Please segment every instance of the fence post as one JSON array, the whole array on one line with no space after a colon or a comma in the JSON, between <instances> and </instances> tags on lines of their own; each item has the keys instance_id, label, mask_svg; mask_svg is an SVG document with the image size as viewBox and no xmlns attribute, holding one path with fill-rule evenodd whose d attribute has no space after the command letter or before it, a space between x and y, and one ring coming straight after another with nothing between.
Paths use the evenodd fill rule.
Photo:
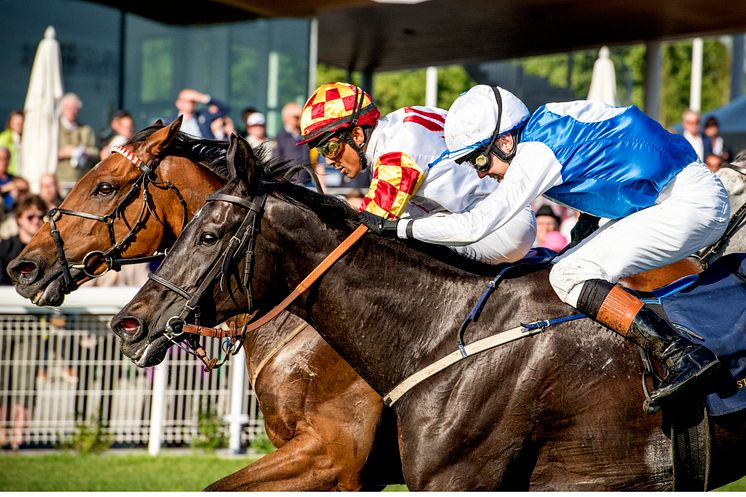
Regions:
<instances>
[{"instance_id":1,"label":"fence post","mask_svg":"<svg viewBox=\"0 0 746 497\"><path fill-rule=\"evenodd\" d=\"M168 365L168 358L166 357L163 362L155 367L153 385L151 406L150 427L148 450L149 454L154 456L158 455L161 445L163 430L163 423L165 412L165 393L167 381Z\"/></svg>"},{"instance_id":2,"label":"fence post","mask_svg":"<svg viewBox=\"0 0 746 497\"><path fill-rule=\"evenodd\" d=\"M241 442L241 434L243 425L249 421L248 415L243 414L243 402L245 394L244 389L245 383L244 383L247 372L244 353L239 353L233 357L231 365L230 414L224 418L229 422L229 431L230 435L229 446L230 453L236 454L241 453L242 449Z\"/></svg>"}]
</instances>

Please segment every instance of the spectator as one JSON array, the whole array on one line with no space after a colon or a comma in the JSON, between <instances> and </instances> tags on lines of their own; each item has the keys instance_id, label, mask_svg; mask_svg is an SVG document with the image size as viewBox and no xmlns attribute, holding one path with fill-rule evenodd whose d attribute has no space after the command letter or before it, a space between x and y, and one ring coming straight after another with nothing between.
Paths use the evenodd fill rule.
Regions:
<instances>
[{"instance_id":1,"label":"spectator","mask_svg":"<svg viewBox=\"0 0 746 497\"><path fill-rule=\"evenodd\" d=\"M252 113L259 112L259 110L252 106L248 106L243 109L241 113L241 120L240 122L242 126L246 126L247 120ZM248 137L248 130L243 128L237 131L240 136Z\"/></svg>"},{"instance_id":2,"label":"spectator","mask_svg":"<svg viewBox=\"0 0 746 497\"><path fill-rule=\"evenodd\" d=\"M251 147L255 151L261 147L262 153L260 159L269 161L275 155L277 146L276 142L266 136L266 120L264 115L260 112L253 112L248 117L245 122L247 133L247 140Z\"/></svg>"},{"instance_id":3,"label":"spectator","mask_svg":"<svg viewBox=\"0 0 746 497\"><path fill-rule=\"evenodd\" d=\"M9 165L11 162L11 151L6 147L0 145L0 194L2 195L3 209L6 213L12 210L15 202L15 198L13 194L14 185L13 180L14 176L9 173Z\"/></svg>"},{"instance_id":4,"label":"spectator","mask_svg":"<svg viewBox=\"0 0 746 497\"><path fill-rule=\"evenodd\" d=\"M704 161L707 167L710 171L714 173L720 170L722 166L723 160L719 155L713 154L707 154Z\"/></svg>"},{"instance_id":5,"label":"spectator","mask_svg":"<svg viewBox=\"0 0 746 497\"><path fill-rule=\"evenodd\" d=\"M567 244L566 238L558 231L560 226L560 218L549 205L542 205L537 211L535 215L536 219L536 240L534 246L549 248L553 250L559 250Z\"/></svg>"},{"instance_id":6,"label":"spectator","mask_svg":"<svg viewBox=\"0 0 746 497\"><path fill-rule=\"evenodd\" d=\"M18 110L11 111L6 122L6 129L0 133L0 147L6 147L10 152L10 162L6 171L11 175L16 174L19 170L21 147L21 139L24 121L24 115L22 111Z\"/></svg>"},{"instance_id":7,"label":"spectator","mask_svg":"<svg viewBox=\"0 0 746 497\"><path fill-rule=\"evenodd\" d=\"M7 239L0 241L0 285L12 285L12 281L6 270L7 266L14 258L18 256L25 246L38 231L43 223L43 218L48 209L47 205L42 198L36 195L32 195L19 203L16 209L15 220L17 224L18 234Z\"/></svg>"},{"instance_id":8,"label":"spectator","mask_svg":"<svg viewBox=\"0 0 746 497\"><path fill-rule=\"evenodd\" d=\"M110 124L111 132L109 138L103 142L100 154L100 159L103 160L111 155L111 149L115 146L120 146L126 143L134 134L134 120L131 114L125 110L118 110L113 116Z\"/></svg>"},{"instance_id":9,"label":"spectator","mask_svg":"<svg viewBox=\"0 0 746 497\"><path fill-rule=\"evenodd\" d=\"M301 108L296 102L289 102L282 109L281 116L283 123L283 128L277 135L275 139L276 143L276 160L279 162L287 161L293 164L311 164L310 151L308 147L298 146L298 143L301 139L300 119L301 113ZM303 185L310 184L310 176L305 171L301 171L293 178L293 182Z\"/></svg>"},{"instance_id":10,"label":"spectator","mask_svg":"<svg viewBox=\"0 0 746 497\"><path fill-rule=\"evenodd\" d=\"M209 95L192 89L182 89L175 102L178 113L183 116L183 120L180 130L185 133L200 138L215 139L210 127L214 120L227 114L230 110L227 105L213 98ZM207 106L215 106L215 111L201 112L196 109L198 104L203 104ZM174 115L168 122L175 120L178 115Z\"/></svg>"},{"instance_id":11,"label":"spectator","mask_svg":"<svg viewBox=\"0 0 746 497\"><path fill-rule=\"evenodd\" d=\"M230 135L236 132L234 124L232 120L229 116L225 115L217 118L212 121L210 125L211 131L213 134L214 138L218 140L227 141Z\"/></svg>"},{"instance_id":12,"label":"spectator","mask_svg":"<svg viewBox=\"0 0 746 497\"><path fill-rule=\"evenodd\" d=\"M59 206L63 199L62 198L56 176L52 173L44 173L40 178L39 195L48 205L49 209L55 208Z\"/></svg>"},{"instance_id":13,"label":"spectator","mask_svg":"<svg viewBox=\"0 0 746 497\"><path fill-rule=\"evenodd\" d=\"M700 128L701 118L699 113L691 109L686 109L682 116L683 136L692 146L700 159L704 158L704 140Z\"/></svg>"},{"instance_id":14,"label":"spectator","mask_svg":"<svg viewBox=\"0 0 746 497\"><path fill-rule=\"evenodd\" d=\"M731 158L730 152L726 146L724 140L720 134L720 130L719 123L716 117L710 116L705 120L704 131L704 158L711 154L720 157L721 161L728 162Z\"/></svg>"},{"instance_id":15,"label":"spectator","mask_svg":"<svg viewBox=\"0 0 746 497\"><path fill-rule=\"evenodd\" d=\"M99 150L96 146L95 139L95 134L91 126L82 124L78 120L78 115L83 103L75 93L66 93L61 100L61 110L58 161L56 172L58 180L62 183L64 188L70 188L76 182L99 160Z\"/></svg>"}]
</instances>

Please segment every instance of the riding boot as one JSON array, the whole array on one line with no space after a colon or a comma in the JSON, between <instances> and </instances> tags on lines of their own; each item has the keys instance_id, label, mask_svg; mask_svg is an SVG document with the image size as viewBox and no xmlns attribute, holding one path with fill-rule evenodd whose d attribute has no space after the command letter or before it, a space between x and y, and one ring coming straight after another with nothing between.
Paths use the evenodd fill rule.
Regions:
<instances>
[{"instance_id":1,"label":"riding boot","mask_svg":"<svg viewBox=\"0 0 746 497\"><path fill-rule=\"evenodd\" d=\"M664 403L679 397L689 389L702 384L716 374L721 365L714 353L702 345L697 344L678 334L668 322L646 306L643 302L620 287L603 280L597 279L586 281L581 291L577 309L601 324L618 333L645 350L665 364L667 368L667 374L657 389L650 394L650 400L647 410L650 414L660 409Z\"/></svg>"}]
</instances>

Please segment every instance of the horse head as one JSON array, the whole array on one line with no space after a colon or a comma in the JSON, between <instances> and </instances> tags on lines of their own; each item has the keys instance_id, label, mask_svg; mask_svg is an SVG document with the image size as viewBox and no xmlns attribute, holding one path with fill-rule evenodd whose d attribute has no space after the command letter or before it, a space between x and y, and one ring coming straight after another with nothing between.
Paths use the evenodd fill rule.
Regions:
<instances>
[{"instance_id":1,"label":"horse head","mask_svg":"<svg viewBox=\"0 0 746 497\"><path fill-rule=\"evenodd\" d=\"M232 136L227 156L229 181L220 191L208 198L205 206L182 233L157 271L132 300L111 321L112 330L122 339L122 352L142 367L160 363L172 342L183 340L179 326L189 320L198 320L201 325L213 325L239 313L264 310L289 292L289 281L299 281L305 273L282 274L283 251L294 250L292 246L279 240L286 238L284 231L308 232L309 245L317 249L319 260L332 248L317 241L307 223L311 214L269 196L284 196L283 191L293 191L295 197L309 196L318 199L328 199L284 180L292 171L283 165L271 169L259 163L245 140ZM342 202L332 199L344 219L354 216L353 211Z\"/></svg>"},{"instance_id":2,"label":"horse head","mask_svg":"<svg viewBox=\"0 0 746 497\"><path fill-rule=\"evenodd\" d=\"M205 196L225 184L220 176L190 160L185 150L193 146L179 131L181 118L166 126L159 122L135 135L130 142L94 167L79 180L59 207L48 214L46 222L21 253L7 268L15 283L17 292L38 305L60 305L66 295L81 284L111 269L117 269L129 259L148 256L170 244L193 214L203 204ZM170 155L175 148L181 149L180 155Z\"/></svg>"}]
</instances>

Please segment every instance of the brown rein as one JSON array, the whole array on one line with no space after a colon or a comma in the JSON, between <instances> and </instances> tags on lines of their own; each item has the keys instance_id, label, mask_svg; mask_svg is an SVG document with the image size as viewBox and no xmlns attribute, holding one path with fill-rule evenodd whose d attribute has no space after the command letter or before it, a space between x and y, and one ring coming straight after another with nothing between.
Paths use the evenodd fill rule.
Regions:
<instances>
[{"instance_id":1,"label":"brown rein","mask_svg":"<svg viewBox=\"0 0 746 497\"><path fill-rule=\"evenodd\" d=\"M303 293L317 280L359 240L368 230L366 226L361 224L320 263L305 277L285 299L256 321L249 321L239 330L232 322L227 330L188 324L182 325L182 332L201 336L221 339L226 338L243 340L246 334L259 328L275 318ZM210 371L218 360L207 358L203 348L199 347L196 351L198 357L205 365L206 370ZM254 318L255 312L250 319Z\"/></svg>"}]
</instances>

